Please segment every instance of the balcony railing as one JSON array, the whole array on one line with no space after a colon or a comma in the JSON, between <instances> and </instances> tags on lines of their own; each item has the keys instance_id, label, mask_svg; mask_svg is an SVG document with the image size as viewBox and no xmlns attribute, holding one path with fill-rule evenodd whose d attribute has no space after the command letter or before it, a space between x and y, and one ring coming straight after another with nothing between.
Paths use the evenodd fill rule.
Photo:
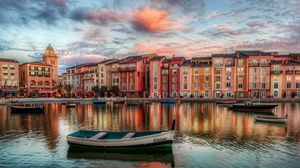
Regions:
<instances>
[{"instance_id":1,"label":"balcony railing","mask_svg":"<svg viewBox=\"0 0 300 168\"><path fill-rule=\"evenodd\" d=\"M119 68L113 68L112 67L111 72L118 72L119 70Z\"/></svg>"},{"instance_id":2,"label":"balcony railing","mask_svg":"<svg viewBox=\"0 0 300 168\"><path fill-rule=\"evenodd\" d=\"M284 72L281 70L273 70L272 69L271 74L282 74Z\"/></svg>"},{"instance_id":3,"label":"balcony railing","mask_svg":"<svg viewBox=\"0 0 300 168\"><path fill-rule=\"evenodd\" d=\"M225 65L226 67L235 66L235 64L233 63L226 63Z\"/></svg>"},{"instance_id":4,"label":"balcony railing","mask_svg":"<svg viewBox=\"0 0 300 168\"><path fill-rule=\"evenodd\" d=\"M118 69L121 71L136 71L136 67L122 67Z\"/></svg>"},{"instance_id":5,"label":"balcony railing","mask_svg":"<svg viewBox=\"0 0 300 168\"><path fill-rule=\"evenodd\" d=\"M286 70L286 74L293 74L294 71L292 70Z\"/></svg>"},{"instance_id":6,"label":"balcony railing","mask_svg":"<svg viewBox=\"0 0 300 168\"><path fill-rule=\"evenodd\" d=\"M270 66L270 63L260 63L260 66L267 67L265 66Z\"/></svg>"},{"instance_id":7,"label":"balcony railing","mask_svg":"<svg viewBox=\"0 0 300 168\"><path fill-rule=\"evenodd\" d=\"M250 65L248 66L254 67L259 66L259 63L255 63L253 62L248 64Z\"/></svg>"}]
</instances>

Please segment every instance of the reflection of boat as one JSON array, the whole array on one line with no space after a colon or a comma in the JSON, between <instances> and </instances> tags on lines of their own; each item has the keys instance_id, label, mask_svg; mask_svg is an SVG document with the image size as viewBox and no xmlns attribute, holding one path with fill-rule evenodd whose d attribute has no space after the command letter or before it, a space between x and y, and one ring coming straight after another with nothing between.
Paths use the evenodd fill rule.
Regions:
<instances>
[{"instance_id":1,"label":"reflection of boat","mask_svg":"<svg viewBox=\"0 0 300 168\"><path fill-rule=\"evenodd\" d=\"M264 122L275 123L286 124L287 122L287 114L285 118L283 117L267 116L259 116L255 117L255 121Z\"/></svg>"},{"instance_id":2,"label":"reflection of boat","mask_svg":"<svg viewBox=\"0 0 300 168\"><path fill-rule=\"evenodd\" d=\"M67 136L67 140L70 146L76 147L95 148L109 148L128 149L137 148L142 149L165 148L170 148L173 142L175 133L174 128L175 130L175 119L172 125L172 131L157 131L135 132L107 132L103 131L83 130L79 130L72 133Z\"/></svg>"},{"instance_id":3,"label":"reflection of boat","mask_svg":"<svg viewBox=\"0 0 300 168\"><path fill-rule=\"evenodd\" d=\"M149 152L150 151L139 150L127 152L116 150L107 149L99 150L84 150L70 147L68 150L67 158L70 159L90 159L115 160L123 161L140 162L156 162L169 163L174 164L174 157L172 152L172 148L169 148L169 150L153 150Z\"/></svg>"},{"instance_id":4,"label":"reflection of boat","mask_svg":"<svg viewBox=\"0 0 300 168\"><path fill-rule=\"evenodd\" d=\"M66 105L67 103L66 102L62 102L61 105Z\"/></svg>"},{"instance_id":5,"label":"reflection of boat","mask_svg":"<svg viewBox=\"0 0 300 168\"><path fill-rule=\"evenodd\" d=\"M231 108L232 110L237 111L245 112L260 113L267 113L272 114L272 110L277 106L278 106L278 104L272 103L242 103L238 104L233 104Z\"/></svg>"},{"instance_id":6,"label":"reflection of boat","mask_svg":"<svg viewBox=\"0 0 300 168\"><path fill-rule=\"evenodd\" d=\"M118 101L113 101L114 104L124 104L126 102L123 100L116 100Z\"/></svg>"},{"instance_id":7,"label":"reflection of boat","mask_svg":"<svg viewBox=\"0 0 300 168\"><path fill-rule=\"evenodd\" d=\"M161 103L164 104L176 104L176 100L171 98L166 98L168 99L161 99Z\"/></svg>"},{"instance_id":8,"label":"reflection of boat","mask_svg":"<svg viewBox=\"0 0 300 168\"><path fill-rule=\"evenodd\" d=\"M67 107L76 107L76 103L69 102L71 103L67 103L66 106Z\"/></svg>"},{"instance_id":9,"label":"reflection of boat","mask_svg":"<svg viewBox=\"0 0 300 168\"><path fill-rule=\"evenodd\" d=\"M216 104L236 104L236 101L234 100L226 100L222 101L217 101Z\"/></svg>"},{"instance_id":10,"label":"reflection of boat","mask_svg":"<svg viewBox=\"0 0 300 168\"><path fill-rule=\"evenodd\" d=\"M94 99L93 104L98 105L106 105L106 101L104 100L95 100Z\"/></svg>"},{"instance_id":11,"label":"reflection of boat","mask_svg":"<svg viewBox=\"0 0 300 168\"><path fill-rule=\"evenodd\" d=\"M44 113L44 105L38 105L27 104L23 105L12 105L10 106L11 112L16 113Z\"/></svg>"}]
</instances>

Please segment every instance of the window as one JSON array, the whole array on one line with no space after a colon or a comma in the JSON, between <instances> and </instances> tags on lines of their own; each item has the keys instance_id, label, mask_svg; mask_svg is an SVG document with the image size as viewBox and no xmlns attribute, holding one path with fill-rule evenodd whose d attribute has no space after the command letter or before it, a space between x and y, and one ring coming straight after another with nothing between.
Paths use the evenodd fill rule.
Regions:
<instances>
[{"instance_id":1,"label":"window","mask_svg":"<svg viewBox=\"0 0 300 168\"><path fill-rule=\"evenodd\" d=\"M244 60L238 60L238 65L240 65L240 66L244 64L243 61Z\"/></svg>"},{"instance_id":2,"label":"window","mask_svg":"<svg viewBox=\"0 0 300 168\"><path fill-rule=\"evenodd\" d=\"M256 89L256 83L252 83L252 89Z\"/></svg>"},{"instance_id":3,"label":"window","mask_svg":"<svg viewBox=\"0 0 300 168\"><path fill-rule=\"evenodd\" d=\"M226 97L231 97L231 93L227 92L226 95Z\"/></svg>"},{"instance_id":4,"label":"window","mask_svg":"<svg viewBox=\"0 0 300 168\"><path fill-rule=\"evenodd\" d=\"M216 76L216 81L218 82L222 81L221 80L220 76Z\"/></svg>"},{"instance_id":5,"label":"window","mask_svg":"<svg viewBox=\"0 0 300 168\"><path fill-rule=\"evenodd\" d=\"M279 87L277 82L275 83L274 84L274 89L278 89L278 87Z\"/></svg>"},{"instance_id":6,"label":"window","mask_svg":"<svg viewBox=\"0 0 300 168\"><path fill-rule=\"evenodd\" d=\"M204 71L205 74L209 74L209 68L205 68Z\"/></svg>"},{"instance_id":7,"label":"window","mask_svg":"<svg viewBox=\"0 0 300 168\"><path fill-rule=\"evenodd\" d=\"M167 90L167 84L163 84L163 90Z\"/></svg>"},{"instance_id":8,"label":"window","mask_svg":"<svg viewBox=\"0 0 300 168\"><path fill-rule=\"evenodd\" d=\"M168 77L166 76L163 77L163 81L164 83L168 82Z\"/></svg>"},{"instance_id":9,"label":"window","mask_svg":"<svg viewBox=\"0 0 300 168\"><path fill-rule=\"evenodd\" d=\"M209 76L206 76L204 77L206 82L209 81Z\"/></svg>"},{"instance_id":10,"label":"window","mask_svg":"<svg viewBox=\"0 0 300 168\"><path fill-rule=\"evenodd\" d=\"M221 88L221 84L220 83L216 83L216 89L220 89Z\"/></svg>"},{"instance_id":11,"label":"window","mask_svg":"<svg viewBox=\"0 0 300 168\"><path fill-rule=\"evenodd\" d=\"M257 73L257 69L255 68L250 69L252 70L252 73Z\"/></svg>"},{"instance_id":12,"label":"window","mask_svg":"<svg viewBox=\"0 0 300 168\"><path fill-rule=\"evenodd\" d=\"M177 70L175 68L173 71L174 76L175 75L177 74Z\"/></svg>"},{"instance_id":13,"label":"window","mask_svg":"<svg viewBox=\"0 0 300 168\"><path fill-rule=\"evenodd\" d=\"M244 73L244 68L242 67L238 67L240 68L237 68L238 73Z\"/></svg>"},{"instance_id":14,"label":"window","mask_svg":"<svg viewBox=\"0 0 300 168\"><path fill-rule=\"evenodd\" d=\"M229 88L231 87L231 83L226 83L226 87Z\"/></svg>"},{"instance_id":15,"label":"window","mask_svg":"<svg viewBox=\"0 0 300 168\"><path fill-rule=\"evenodd\" d=\"M157 89L157 84L154 84L154 89Z\"/></svg>"},{"instance_id":16,"label":"window","mask_svg":"<svg viewBox=\"0 0 300 168\"><path fill-rule=\"evenodd\" d=\"M197 82L198 82L198 78L199 80L198 76L194 76L194 81Z\"/></svg>"},{"instance_id":17,"label":"window","mask_svg":"<svg viewBox=\"0 0 300 168\"><path fill-rule=\"evenodd\" d=\"M266 87L266 83L262 83L261 87L263 88L261 89L265 89Z\"/></svg>"},{"instance_id":18,"label":"window","mask_svg":"<svg viewBox=\"0 0 300 168\"><path fill-rule=\"evenodd\" d=\"M300 88L300 83L296 83L296 88Z\"/></svg>"},{"instance_id":19,"label":"window","mask_svg":"<svg viewBox=\"0 0 300 168\"><path fill-rule=\"evenodd\" d=\"M242 83L238 83L238 88L241 89L243 88L243 84Z\"/></svg>"},{"instance_id":20,"label":"window","mask_svg":"<svg viewBox=\"0 0 300 168\"><path fill-rule=\"evenodd\" d=\"M184 83L184 88L186 91L187 87L187 83Z\"/></svg>"},{"instance_id":21,"label":"window","mask_svg":"<svg viewBox=\"0 0 300 168\"><path fill-rule=\"evenodd\" d=\"M172 84L172 90L176 90L177 89L177 85L176 84Z\"/></svg>"},{"instance_id":22,"label":"window","mask_svg":"<svg viewBox=\"0 0 300 168\"><path fill-rule=\"evenodd\" d=\"M231 72L232 71L231 68L227 67L226 70L226 72Z\"/></svg>"},{"instance_id":23,"label":"window","mask_svg":"<svg viewBox=\"0 0 300 168\"><path fill-rule=\"evenodd\" d=\"M184 82L187 82L187 76L184 76Z\"/></svg>"},{"instance_id":24,"label":"window","mask_svg":"<svg viewBox=\"0 0 300 168\"><path fill-rule=\"evenodd\" d=\"M231 80L231 76L226 76L226 80Z\"/></svg>"},{"instance_id":25,"label":"window","mask_svg":"<svg viewBox=\"0 0 300 168\"><path fill-rule=\"evenodd\" d=\"M157 77L154 77L154 81L156 84L157 80Z\"/></svg>"},{"instance_id":26,"label":"window","mask_svg":"<svg viewBox=\"0 0 300 168\"><path fill-rule=\"evenodd\" d=\"M221 70L220 69L216 69L216 73L214 74L221 74Z\"/></svg>"},{"instance_id":27,"label":"window","mask_svg":"<svg viewBox=\"0 0 300 168\"><path fill-rule=\"evenodd\" d=\"M243 79L243 75L238 75L238 79Z\"/></svg>"},{"instance_id":28,"label":"window","mask_svg":"<svg viewBox=\"0 0 300 168\"><path fill-rule=\"evenodd\" d=\"M287 88L291 88L291 83L287 83Z\"/></svg>"},{"instance_id":29,"label":"window","mask_svg":"<svg viewBox=\"0 0 300 168\"><path fill-rule=\"evenodd\" d=\"M194 69L194 74L199 74L199 70L198 69Z\"/></svg>"},{"instance_id":30,"label":"window","mask_svg":"<svg viewBox=\"0 0 300 168\"><path fill-rule=\"evenodd\" d=\"M172 80L173 83L176 83L177 81L177 77L173 77Z\"/></svg>"}]
</instances>

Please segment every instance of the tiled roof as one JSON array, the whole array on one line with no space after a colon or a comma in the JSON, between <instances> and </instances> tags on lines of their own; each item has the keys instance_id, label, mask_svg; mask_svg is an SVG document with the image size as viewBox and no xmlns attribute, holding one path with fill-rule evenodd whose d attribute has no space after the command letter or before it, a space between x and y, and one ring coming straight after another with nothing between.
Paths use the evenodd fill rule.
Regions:
<instances>
[{"instance_id":1,"label":"tiled roof","mask_svg":"<svg viewBox=\"0 0 300 168\"><path fill-rule=\"evenodd\" d=\"M211 57L194 57L190 60L211 60L213 58Z\"/></svg>"},{"instance_id":2,"label":"tiled roof","mask_svg":"<svg viewBox=\"0 0 300 168\"><path fill-rule=\"evenodd\" d=\"M236 56L236 54L234 53L227 53L229 54L226 53L224 54L212 54L212 57L222 57L231 58L235 58Z\"/></svg>"},{"instance_id":3,"label":"tiled roof","mask_svg":"<svg viewBox=\"0 0 300 168\"><path fill-rule=\"evenodd\" d=\"M0 58L0 62L12 62L17 63L19 62L15 59L12 59Z\"/></svg>"},{"instance_id":4,"label":"tiled roof","mask_svg":"<svg viewBox=\"0 0 300 168\"><path fill-rule=\"evenodd\" d=\"M170 59L165 59L161 62L166 63L173 61Z\"/></svg>"},{"instance_id":5,"label":"tiled roof","mask_svg":"<svg viewBox=\"0 0 300 168\"><path fill-rule=\"evenodd\" d=\"M152 58L151 57L150 61L157 61L161 60L165 58L165 56L156 56Z\"/></svg>"},{"instance_id":6,"label":"tiled roof","mask_svg":"<svg viewBox=\"0 0 300 168\"><path fill-rule=\"evenodd\" d=\"M98 64L104 64L109 63L115 60L116 59L105 59L107 60L103 60L97 63Z\"/></svg>"},{"instance_id":7,"label":"tiled roof","mask_svg":"<svg viewBox=\"0 0 300 168\"><path fill-rule=\"evenodd\" d=\"M192 66L194 67L199 66L212 66L212 64L207 62L201 62L199 63L192 63L191 67Z\"/></svg>"},{"instance_id":8,"label":"tiled roof","mask_svg":"<svg viewBox=\"0 0 300 168\"><path fill-rule=\"evenodd\" d=\"M300 62L293 60L287 60L283 61L271 61L271 64L274 64L272 65L276 64L280 64L284 66L292 66L290 65L296 66L300 66Z\"/></svg>"},{"instance_id":9,"label":"tiled roof","mask_svg":"<svg viewBox=\"0 0 300 168\"><path fill-rule=\"evenodd\" d=\"M185 57L172 57L171 60L174 61L178 61L185 60Z\"/></svg>"},{"instance_id":10,"label":"tiled roof","mask_svg":"<svg viewBox=\"0 0 300 168\"><path fill-rule=\"evenodd\" d=\"M257 50L251 50L247 51L236 51L236 54L239 54L241 56L270 56L273 54L270 52L264 52Z\"/></svg>"},{"instance_id":11,"label":"tiled roof","mask_svg":"<svg viewBox=\"0 0 300 168\"><path fill-rule=\"evenodd\" d=\"M183 62L184 63L180 65L182 66L191 66L193 64L189 61L191 60L186 60Z\"/></svg>"}]
</instances>

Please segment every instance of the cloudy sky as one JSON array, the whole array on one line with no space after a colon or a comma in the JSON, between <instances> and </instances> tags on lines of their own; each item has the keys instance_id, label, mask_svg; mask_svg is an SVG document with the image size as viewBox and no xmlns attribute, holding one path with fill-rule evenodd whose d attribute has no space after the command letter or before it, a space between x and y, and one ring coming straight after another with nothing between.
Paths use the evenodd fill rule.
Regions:
<instances>
[{"instance_id":1,"label":"cloudy sky","mask_svg":"<svg viewBox=\"0 0 300 168\"><path fill-rule=\"evenodd\" d=\"M172 0L43 0L0 0L0 58L16 58L21 62L38 60L46 47L50 42L60 57L60 73L65 67L85 62L92 62L107 58L119 58L130 55L149 53L155 53L167 56L173 55L190 57L214 53L231 52L235 50L242 50L253 49L269 51L278 51L282 53L300 52L300 0Z\"/></svg>"}]
</instances>

